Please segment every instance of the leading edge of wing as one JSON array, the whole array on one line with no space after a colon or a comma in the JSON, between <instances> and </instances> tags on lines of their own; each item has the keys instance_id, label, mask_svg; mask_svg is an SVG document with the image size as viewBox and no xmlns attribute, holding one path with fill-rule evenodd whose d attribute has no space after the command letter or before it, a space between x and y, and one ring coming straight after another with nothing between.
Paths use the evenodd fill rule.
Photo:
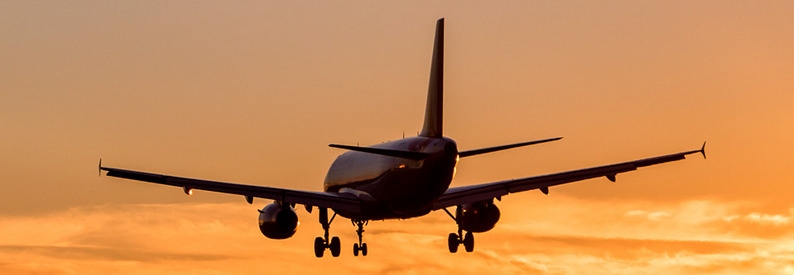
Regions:
<instances>
[{"instance_id":1,"label":"leading edge of wing","mask_svg":"<svg viewBox=\"0 0 794 275\"><path fill-rule=\"evenodd\" d=\"M434 204L433 209L435 210L457 205L474 202L488 200L513 193L536 189L540 189L547 193L547 187L605 176L610 180L615 181L616 174L632 171L642 167L685 159L686 155L697 153L701 153L705 159L705 142L701 149L671 154L626 162L544 175L481 184L449 188Z\"/></svg>"},{"instance_id":2,"label":"leading edge of wing","mask_svg":"<svg viewBox=\"0 0 794 275\"><path fill-rule=\"evenodd\" d=\"M357 198L336 193L305 191L241 184L221 182L187 178L129 170L107 167L103 167L100 162L100 170L107 171L107 176L147 182L172 186L183 187L187 194L193 189L240 195L245 196L248 201L254 197L276 200L291 203L328 208L353 213L360 213L362 210L361 201Z\"/></svg>"}]
</instances>

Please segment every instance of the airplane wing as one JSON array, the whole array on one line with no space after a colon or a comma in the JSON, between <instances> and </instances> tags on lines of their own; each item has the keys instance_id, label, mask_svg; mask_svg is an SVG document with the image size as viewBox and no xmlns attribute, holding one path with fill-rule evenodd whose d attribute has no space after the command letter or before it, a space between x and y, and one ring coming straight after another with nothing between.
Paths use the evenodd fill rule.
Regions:
<instances>
[{"instance_id":1,"label":"airplane wing","mask_svg":"<svg viewBox=\"0 0 794 275\"><path fill-rule=\"evenodd\" d=\"M187 178L107 167L103 167L100 160L99 170L107 171L107 176L181 187L189 195L193 189L240 195L244 196L249 203L252 203L253 198L263 198L311 206L323 207L351 213L360 213L362 210L362 204L361 200L351 195L347 195L338 193L303 191L269 187L221 182Z\"/></svg>"},{"instance_id":2,"label":"airplane wing","mask_svg":"<svg viewBox=\"0 0 794 275\"><path fill-rule=\"evenodd\" d=\"M614 183L617 174L636 170L637 168L685 159L688 154L701 153L705 159L705 142L700 150L695 150L660 156L620 163L576 170L552 174L488 183L466 186L449 188L433 205L433 210L443 209L447 207L488 200L513 193L537 189L548 195L548 187L604 176Z\"/></svg>"}]
</instances>

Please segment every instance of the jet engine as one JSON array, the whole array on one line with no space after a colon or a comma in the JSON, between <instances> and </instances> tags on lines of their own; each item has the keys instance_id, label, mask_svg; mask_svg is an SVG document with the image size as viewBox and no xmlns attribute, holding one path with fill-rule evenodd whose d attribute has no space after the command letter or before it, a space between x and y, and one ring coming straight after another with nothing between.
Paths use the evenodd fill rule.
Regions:
<instances>
[{"instance_id":1,"label":"jet engine","mask_svg":"<svg viewBox=\"0 0 794 275\"><path fill-rule=\"evenodd\" d=\"M276 201L276 202L269 204L259 211L259 228L263 235L271 239L285 239L291 237L296 233L299 223L297 214L294 208L290 204Z\"/></svg>"},{"instance_id":2,"label":"jet engine","mask_svg":"<svg viewBox=\"0 0 794 275\"><path fill-rule=\"evenodd\" d=\"M469 204L465 204L458 207L456 215L461 229L470 232L485 232L494 228L500 217L500 212L496 205L491 201L482 201Z\"/></svg>"}]
</instances>

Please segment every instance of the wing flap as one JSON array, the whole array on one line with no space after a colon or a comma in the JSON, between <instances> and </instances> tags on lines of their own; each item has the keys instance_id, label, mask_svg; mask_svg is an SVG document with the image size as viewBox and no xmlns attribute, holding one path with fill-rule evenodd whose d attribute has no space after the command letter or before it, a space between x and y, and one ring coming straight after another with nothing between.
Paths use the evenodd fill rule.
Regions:
<instances>
[{"instance_id":1,"label":"wing flap","mask_svg":"<svg viewBox=\"0 0 794 275\"><path fill-rule=\"evenodd\" d=\"M335 193L305 191L250 185L178 177L137 171L106 167L100 167L101 170L107 171L107 176L128 179L173 186L182 187L187 190L194 189L246 196L246 200L253 197L270 199L305 205L330 208L348 213L361 213L362 209L362 202L356 197Z\"/></svg>"}]
</instances>

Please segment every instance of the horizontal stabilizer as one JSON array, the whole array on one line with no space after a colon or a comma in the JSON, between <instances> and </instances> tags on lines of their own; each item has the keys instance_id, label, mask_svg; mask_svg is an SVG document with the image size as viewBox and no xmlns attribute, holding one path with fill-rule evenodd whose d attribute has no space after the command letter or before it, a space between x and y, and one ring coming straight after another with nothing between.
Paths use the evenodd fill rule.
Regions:
<instances>
[{"instance_id":1,"label":"horizontal stabilizer","mask_svg":"<svg viewBox=\"0 0 794 275\"><path fill-rule=\"evenodd\" d=\"M519 147L542 143L559 140L563 137L557 137L555 138L545 139L520 143L498 146L478 149L465 151L459 153L460 158L476 155L488 153L503 150Z\"/></svg>"},{"instance_id":2,"label":"horizontal stabilizer","mask_svg":"<svg viewBox=\"0 0 794 275\"><path fill-rule=\"evenodd\" d=\"M428 153L409 151L394 150L368 147L363 147L353 146L334 144L329 144L329 148L330 147L345 149L355 151L363 152L394 157L403 158L413 160L421 160L425 158L430 155Z\"/></svg>"}]
</instances>

